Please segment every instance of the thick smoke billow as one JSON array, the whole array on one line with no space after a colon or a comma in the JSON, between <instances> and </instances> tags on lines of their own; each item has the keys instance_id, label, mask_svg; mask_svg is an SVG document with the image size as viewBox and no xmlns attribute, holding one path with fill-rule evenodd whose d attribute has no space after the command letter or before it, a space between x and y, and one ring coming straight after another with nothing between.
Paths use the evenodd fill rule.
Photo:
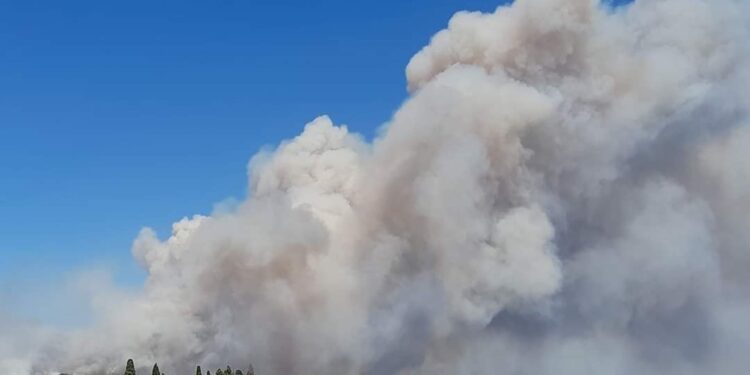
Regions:
<instances>
[{"instance_id":1,"label":"thick smoke billow","mask_svg":"<svg viewBox=\"0 0 750 375\"><path fill-rule=\"evenodd\" d=\"M231 211L184 219L174 224L172 236L162 242L151 229L144 229L134 242L133 254L149 273L143 292L126 298L100 298L98 323L87 330L50 335L27 356L0 362L21 368L25 357L31 372L66 371L78 374L119 373L128 356L144 367L156 361L170 374L187 373L196 363L213 369L229 362L238 368L251 361L259 374L324 374L401 375L430 374L741 374L750 366L750 158L750 99L749 8L739 0L641 0L616 10L594 0L519 0L490 14L460 12L410 62L406 70L411 95L372 144L324 116L310 122L299 136L251 159L248 198Z\"/></svg>"}]
</instances>

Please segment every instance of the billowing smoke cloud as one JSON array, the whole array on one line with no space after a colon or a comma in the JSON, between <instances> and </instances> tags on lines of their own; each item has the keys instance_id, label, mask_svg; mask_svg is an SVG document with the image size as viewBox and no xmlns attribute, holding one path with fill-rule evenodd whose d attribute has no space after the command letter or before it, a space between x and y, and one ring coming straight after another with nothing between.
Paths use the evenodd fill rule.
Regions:
<instances>
[{"instance_id":1,"label":"billowing smoke cloud","mask_svg":"<svg viewBox=\"0 0 750 375\"><path fill-rule=\"evenodd\" d=\"M237 367L251 361L262 374L747 374L750 344L750 167L748 7L739 0L642 0L615 10L594 0L519 0L490 14L459 12L406 67L410 97L371 145L324 116L307 124L301 135L251 159L249 170L250 197L231 211L184 219L174 224L171 238L161 242L152 230L144 229L135 241L132 253L149 273L143 293L127 298L99 298L100 319L93 328L50 338L30 359L35 374L57 369L82 374L120 371L128 356L143 366L157 361L169 374L186 373L194 363L213 369L228 362Z\"/></svg>"}]
</instances>

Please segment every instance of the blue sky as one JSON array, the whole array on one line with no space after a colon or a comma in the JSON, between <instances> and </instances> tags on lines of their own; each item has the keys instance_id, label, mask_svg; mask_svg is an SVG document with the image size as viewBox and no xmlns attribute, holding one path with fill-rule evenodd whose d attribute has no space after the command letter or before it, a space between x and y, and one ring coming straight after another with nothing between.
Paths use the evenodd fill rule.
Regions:
<instances>
[{"instance_id":1,"label":"blue sky","mask_svg":"<svg viewBox=\"0 0 750 375\"><path fill-rule=\"evenodd\" d=\"M0 1L0 302L22 318L67 324L77 319L58 316L84 314L56 300L69 276L83 269L100 268L111 270L118 285L137 288L145 276L130 257L130 244L141 227L153 226L162 237L168 234L171 223L187 215L210 212L215 203L230 197L243 198L246 188L246 163L263 145L273 145L298 133L306 122L323 113L370 138L405 97L404 66L457 9L493 11L499 0L426 0L362 2L342 1L225 1L197 2L173 1ZM66 309L64 314L51 315L41 310Z\"/></svg>"}]
</instances>

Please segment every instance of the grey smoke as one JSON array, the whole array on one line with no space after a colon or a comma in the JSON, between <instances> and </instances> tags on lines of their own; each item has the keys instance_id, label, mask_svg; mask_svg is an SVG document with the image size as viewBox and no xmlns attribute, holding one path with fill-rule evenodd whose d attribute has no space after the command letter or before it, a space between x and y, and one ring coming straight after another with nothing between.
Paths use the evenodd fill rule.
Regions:
<instances>
[{"instance_id":1,"label":"grey smoke","mask_svg":"<svg viewBox=\"0 0 750 375\"><path fill-rule=\"evenodd\" d=\"M45 333L23 352L0 345L0 368L10 374L62 371L84 374L119 372L129 356L142 366L157 361L170 374L183 373L196 363L214 369L228 362L239 368L251 360L259 374L624 374L741 374L750 366L750 227L750 101L749 8L740 0L642 0L615 10L594 0L519 0L490 14L460 12L411 61L406 69L410 96L372 144L323 116L308 124L301 135L251 159L249 170L249 198L228 212L184 219L174 224L172 236L161 242L152 230L144 229L135 241L132 253L149 273L144 291L128 298L112 298L108 289L96 295L99 318L94 326L78 332Z\"/></svg>"}]
</instances>

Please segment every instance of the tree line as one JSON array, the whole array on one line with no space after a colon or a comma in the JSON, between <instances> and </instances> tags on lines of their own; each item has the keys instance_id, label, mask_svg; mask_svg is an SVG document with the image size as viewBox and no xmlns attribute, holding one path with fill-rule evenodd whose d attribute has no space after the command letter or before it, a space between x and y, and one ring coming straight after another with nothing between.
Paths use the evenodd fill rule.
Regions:
<instances>
[{"instance_id":1,"label":"tree line","mask_svg":"<svg viewBox=\"0 0 750 375\"><path fill-rule=\"evenodd\" d=\"M216 370L215 375L255 375L252 365L249 366L249 368L245 374L240 370L232 371L231 367L227 365L226 369L223 370L220 368ZM133 360L128 358L124 375L136 375L136 372ZM159 370L158 364L155 363L152 370L152 375L167 375ZM196 375L203 375L202 368L198 365L196 369ZM211 371L207 371L205 375L211 375Z\"/></svg>"}]
</instances>

